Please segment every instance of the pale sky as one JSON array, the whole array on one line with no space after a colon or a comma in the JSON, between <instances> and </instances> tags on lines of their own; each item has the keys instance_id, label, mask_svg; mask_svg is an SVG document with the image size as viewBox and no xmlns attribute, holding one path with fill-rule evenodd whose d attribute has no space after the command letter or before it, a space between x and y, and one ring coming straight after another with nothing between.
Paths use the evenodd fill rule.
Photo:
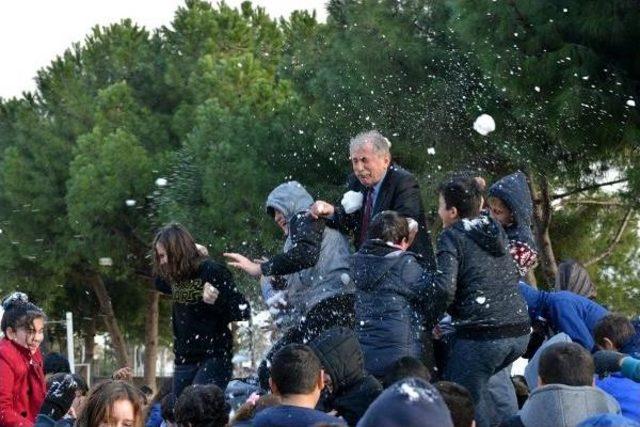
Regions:
<instances>
[{"instance_id":1,"label":"pale sky","mask_svg":"<svg viewBox=\"0 0 640 427\"><path fill-rule=\"evenodd\" d=\"M82 41L94 25L107 25L127 18L148 29L154 29L170 23L178 6L184 5L184 0L0 0L0 98L20 97L22 92L35 89L34 78L37 70L46 66L58 55L62 54L73 42ZM298 9L316 10L317 18L323 22L326 18L325 0L254 0L252 4L264 7L271 16L283 16L288 17L291 11ZM243 0L227 0L226 3L237 8Z\"/></svg>"}]
</instances>

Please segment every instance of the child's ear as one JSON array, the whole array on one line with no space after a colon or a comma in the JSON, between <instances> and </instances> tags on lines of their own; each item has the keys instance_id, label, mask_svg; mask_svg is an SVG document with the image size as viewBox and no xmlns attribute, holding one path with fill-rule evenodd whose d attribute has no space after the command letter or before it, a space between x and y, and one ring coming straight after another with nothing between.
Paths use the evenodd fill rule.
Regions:
<instances>
[{"instance_id":1,"label":"child's ear","mask_svg":"<svg viewBox=\"0 0 640 427\"><path fill-rule=\"evenodd\" d=\"M459 214L458 209L454 206L453 206L448 210L450 211L453 218L454 219L455 219L459 218Z\"/></svg>"},{"instance_id":2,"label":"child's ear","mask_svg":"<svg viewBox=\"0 0 640 427\"><path fill-rule=\"evenodd\" d=\"M271 378L269 378L269 384L272 394L276 395L280 394L278 392L277 385L273 382Z\"/></svg>"},{"instance_id":3,"label":"child's ear","mask_svg":"<svg viewBox=\"0 0 640 427\"><path fill-rule=\"evenodd\" d=\"M617 348L609 338L603 338L603 343L604 345L602 346L604 350L617 351Z\"/></svg>"},{"instance_id":4,"label":"child's ear","mask_svg":"<svg viewBox=\"0 0 640 427\"><path fill-rule=\"evenodd\" d=\"M7 327L6 334L7 338L13 341L14 340L16 339L17 335L16 331L11 327Z\"/></svg>"}]
</instances>

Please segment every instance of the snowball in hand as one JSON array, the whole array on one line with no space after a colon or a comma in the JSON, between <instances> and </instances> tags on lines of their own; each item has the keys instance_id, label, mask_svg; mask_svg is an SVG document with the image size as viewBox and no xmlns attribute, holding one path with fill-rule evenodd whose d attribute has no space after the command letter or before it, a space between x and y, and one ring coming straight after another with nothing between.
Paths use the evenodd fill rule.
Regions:
<instances>
[{"instance_id":1,"label":"snowball in hand","mask_svg":"<svg viewBox=\"0 0 640 427\"><path fill-rule=\"evenodd\" d=\"M486 114L481 114L475 121L473 125L474 130L480 134L484 136L488 135L491 132L495 131L495 121L490 115Z\"/></svg>"},{"instance_id":2,"label":"snowball in hand","mask_svg":"<svg viewBox=\"0 0 640 427\"><path fill-rule=\"evenodd\" d=\"M356 211L362 207L363 203L363 195L361 192L351 191L347 191L343 196L341 203L345 211L345 213L350 214Z\"/></svg>"}]
</instances>

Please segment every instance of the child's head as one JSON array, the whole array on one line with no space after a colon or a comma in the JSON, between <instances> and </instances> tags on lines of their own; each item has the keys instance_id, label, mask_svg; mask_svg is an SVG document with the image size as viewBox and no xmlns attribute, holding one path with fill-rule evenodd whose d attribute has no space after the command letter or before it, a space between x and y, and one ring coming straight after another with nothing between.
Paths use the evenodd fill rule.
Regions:
<instances>
[{"instance_id":1,"label":"child's head","mask_svg":"<svg viewBox=\"0 0 640 427\"><path fill-rule=\"evenodd\" d=\"M171 392L162 398L161 403L161 416L167 425L168 426L175 426L175 411L174 413L175 398Z\"/></svg>"},{"instance_id":2,"label":"child's head","mask_svg":"<svg viewBox=\"0 0 640 427\"><path fill-rule=\"evenodd\" d=\"M412 378L413 377L422 379L425 381L430 382L431 376L427 367L418 359L411 356L404 356L396 361L387 368L385 377L383 383L384 387L386 388L398 381L408 378Z\"/></svg>"},{"instance_id":3,"label":"child's head","mask_svg":"<svg viewBox=\"0 0 640 427\"><path fill-rule=\"evenodd\" d=\"M435 384L436 389L440 392L450 412L453 421L454 427L470 427L475 426L475 411L472 397L469 391L464 387L456 383L447 381L440 381Z\"/></svg>"},{"instance_id":4,"label":"child's head","mask_svg":"<svg viewBox=\"0 0 640 427\"><path fill-rule=\"evenodd\" d=\"M5 336L10 340L24 348L28 348L32 354L37 351L44 338L44 331L45 315L41 308L30 302L26 294L19 292L15 292L3 301L2 305L4 312L0 323L0 327Z\"/></svg>"},{"instance_id":5,"label":"child's head","mask_svg":"<svg viewBox=\"0 0 640 427\"><path fill-rule=\"evenodd\" d=\"M270 370L270 386L274 394L284 397L291 395L306 395L318 399L324 386L323 374L320 361L310 347L300 344L291 344L278 351L273 357Z\"/></svg>"},{"instance_id":6,"label":"child's head","mask_svg":"<svg viewBox=\"0 0 640 427\"><path fill-rule=\"evenodd\" d=\"M59 353L55 352L51 352L46 355L43 362L45 376L47 376L59 373L70 373L70 366L67 358Z\"/></svg>"},{"instance_id":7,"label":"child's head","mask_svg":"<svg viewBox=\"0 0 640 427\"><path fill-rule=\"evenodd\" d=\"M368 239L377 239L399 245L406 244L409 238L409 225L407 219L401 216L396 211L383 211L374 216L371 223L368 228Z\"/></svg>"},{"instance_id":8,"label":"child's head","mask_svg":"<svg viewBox=\"0 0 640 427\"><path fill-rule=\"evenodd\" d=\"M592 386L594 382L595 365L591 354L579 344L571 342L563 342L550 345L542 351L539 361L538 373L540 385L557 384L562 384L572 386Z\"/></svg>"},{"instance_id":9,"label":"child's head","mask_svg":"<svg viewBox=\"0 0 640 427\"><path fill-rule=\"evenodd\" d=\"M153 241L152 247L153 255L153 266L154 274L168 280L179 280L189 277L197 268L201 260L202 256L197 249L195 241L187 229L181 225L176 223L172 223L163 227L156 235Z\"/></svg>"},{"instance_id":10,"label":"child's head","mask_svg":"<svg viewBox=\"0 0 640 427\"><path fill-rule=\"evenodd\" d=\"M175 418L178 426L194 426L225 427L229 421L229 413L231 409L225 399L224 392L217 386L213 384L205 385L192 385L184 389L175 406Z\"/></svg>"},{"instance_id":11,"label":"child's head","mask_svg":"<svg viewBox=\"0 0 640 427\"><path fill-rule=\"evenodd\" d=\"M439 206L438 213L446 228L461 219L468 218L473 218L479 215L482 202L482 196L478 182L472 177L455 177L439 185L438 189L439 197Z\"/></svg>"},{"instance_id":12,"label":"child's head","mask_svg":"<svg viewBox=\"0 0 640 427\"><path fill-rule=\"evenodd\" d=\"M605 316L597 322L594 331L594 336L597 346L601 349L607 350L620 351L624 345L628 343L635 334L634 326L628 318L621 314L613 313Z\"/></svg>"},{"instance_id":13,"label":"child's head","mask_svg":"<svg viewBox=\"0 0 640 427\"><path fill-rule=\"evenodd\" d=\"M122 381L107 380L93 387L90 391L85 403L81 409L76 425L79 427L96 427L104 425L109 425L141 427L143 422L141 399L139 391L132 385L126 382Z\"/></svg>"},{"instance_id":14,"label":"child's head","mask_svg":"<svg viewBox=\"0 0 640 427\"><path fill-rule=\"evenodd\" d=\"M488 198L488 202L491 216L504 227L511 225L515 223L515 219L512 211L510 208L503 200L496 196L492 196Z\"/></svg>"}]
</instances>

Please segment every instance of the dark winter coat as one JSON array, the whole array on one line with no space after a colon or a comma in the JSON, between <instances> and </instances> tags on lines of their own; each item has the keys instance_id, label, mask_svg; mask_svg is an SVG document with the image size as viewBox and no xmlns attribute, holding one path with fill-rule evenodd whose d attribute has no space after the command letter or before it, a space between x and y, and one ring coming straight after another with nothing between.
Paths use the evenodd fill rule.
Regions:
<instances>
[{"instance_id":1,"label":"dark winter coat","mask_svg":"<svg viewBox=\"0 0 640 427\"><path fill-rule=\"evenodd\" d=\"M510 251L514 257L520 269L521 274L525 275L528 270L536 264L538 254L531 228L532 224L533 206L530 190L524 174L520 172L516 172L501 179L492 185L488 191L488 196L499 198L511 210L514 221L513 223L504 227L508 237Z\"/></svg>"},{"instance_id":2,"label":"dark winter coat","mask_svg":"<svg viewBox=\"0 0 640 427\"><path fill-rule=\"evenodd\" d=\"M228 325L232 321L247 320L250 316L250 310L249 303L241 293L237 290L230 271L222 264L206 258L201 264L191 279L169 284L159 277L155 281L156 287L159 291L173 296L173 306L172 321L174 340L175 363L179 365L184 364L195 364L213 356L231 358L232 338ZM219 295L214 304L207 304L202 299L204 285L207 281L219 291Z\"/></svg>"},{"instance_id":3,"label":"dark winter coat","mask_svg":"<svg viewBox=\"0 0 640 427\"><path fill-rule=\"evenodd\" d=\"M33 354L26 348L21 346L6 338L1 338L0 343L0 426L7 427L32 426L44 400L46 389L42 355L39 349Z\"/></svg>"},{"instance_id":4,"label":"dark winter coat","mask_svg":"<svg viewBox=\"0 0 640 427\"><path fill-rule=\"evenodd\" d=\"M586 298L568 291L548 292L535 289L524 282L519 282L519 290L527 304L530 318L535 319L540 317L546 320L551 328L557 332L565 332L573 341L578 343L590 351L594 350L595 344L593 334L597 322L608 314L607 310L598 304Z\"/></svg>"},{"instance_id":5,"label":"dark winter coat","mask_svg":"<svg viewBox=\"0 0 640 427\"><path fill-rule=\"evenodd\" d=\"M424 270L419 261L419 256L411 252L401 251L378 240L368 240L352 258L356 295L355 311L356 317L356 332L364 353L366 370L380 379L386 374L387 368L397 360L405 356L410 356L420 359L423 353L421 335L425 327L432 328L436 320L434 314L434 300L438 297L432 279L432 275Z\"/></svg>"},{"instance_id":6,"label":"dark winter coat","mask_svg":"<svg viewBox=\"0 0 640 427\"><path fill-rule=\"evenodd\" d=\"M269 195L266 204L268 210L275 209L283 213L287 221L289 231L284 246L284 251L261 265L264 276L284 276L287 303L293 311L294 321L305 315L319 303L329 298L353 293L353 284L349 275L349 245L346 237L336 230L325 226L325 220L315 220L306 213L314 200L300 183L293 181L278 185Z\"/></svg>"},{"instance_id":7,"label":"dark winter coat","mask_svg":"<svg viewBox=\"0 0 640 427\"><path fill-rule=\"evenodd\" d=\"M443 231L439 238L437 250L438 272L435 277L436 286L447 293L447 311L451 315L458 338L485 339L515 337L529 333L530 326L525 304L517 289L519 275L514 262L508 252L507 236L501 226L489 216L482 216L472 220L465 219L458 221Z\"/></svg>"},{"instance_id":8,"label":"dark winter coat","mask_svg":"<svg viewBox=\"0 0 640 427\"><path fill-rule=\"evenodd\" d=\"M426 264L431 267L435 267L435 260L430 235L426 227L426 217L418 182L412 174L399 166L393 164L390 165L382 182L372 211L371 218L381 211L390 210L396 211L402 216L411 218L417 221L419 227L417 235L412 245L409 249L413 252L420 254L424 259ZM329 221L328 225L339 228L343 233L354 236L354 244L357 250L364 242L360 241L362 220L362 208L348 215L341 206L336 206L333 219ZM349 191L361 192L365 201L368 189L360 183L355 174L351 174L348 179L347 186Z\"/></svg>"},{"instance_id":9,"label":"dark winter coat","mask_svg":"<svg viewBox=\"0 0 640 427\"><path fill-rule=\"evenodd\" d=\"M337 415L344 418L351 427L355 425L370 405L382 391L382 385L371 375L365 373L363 354L356 337L351 329L343 328L335 328L327 331L312 341L309 345L320 360L324 370L331 378L333 390L329 397L321 403L325 411L337 410Z\"/></svg>"}]
</instances>

